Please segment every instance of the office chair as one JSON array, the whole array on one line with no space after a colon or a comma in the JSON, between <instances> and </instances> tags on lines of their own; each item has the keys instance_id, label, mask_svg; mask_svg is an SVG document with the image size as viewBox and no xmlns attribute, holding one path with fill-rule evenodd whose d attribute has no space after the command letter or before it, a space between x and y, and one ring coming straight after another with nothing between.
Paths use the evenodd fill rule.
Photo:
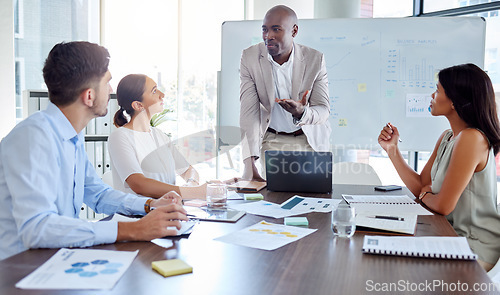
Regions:
<instances>
[{"instance_id":1,"label":"office chair","mask_svg":"<svg viewBox=\"0 0 500 295\"><path fill-rule=\"evenodd\" d=\"M333 184L348 184L371 185L381 185L382 183L376 172L370 165L362 163L350 162L341 162L333 164Z\"/></svg>"}]
</instances>

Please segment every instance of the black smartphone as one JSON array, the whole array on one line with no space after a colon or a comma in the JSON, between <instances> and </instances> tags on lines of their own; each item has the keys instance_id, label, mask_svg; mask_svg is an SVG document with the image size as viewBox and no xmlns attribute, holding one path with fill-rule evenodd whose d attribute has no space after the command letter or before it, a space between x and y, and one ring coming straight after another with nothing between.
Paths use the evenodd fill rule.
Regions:
<instances>
[{"instance_id":1,"label":"black smartphone","mask_svg":"<svg viewBox=\"0 0 500 295\"><path fill-rule=\"evenodd\" d=\"M387 185L383 186L375 186L375 188L374 189L378 191L388 191L401 190L402 188L401 186L395 185Z\"/></svg>"}]
</instances>

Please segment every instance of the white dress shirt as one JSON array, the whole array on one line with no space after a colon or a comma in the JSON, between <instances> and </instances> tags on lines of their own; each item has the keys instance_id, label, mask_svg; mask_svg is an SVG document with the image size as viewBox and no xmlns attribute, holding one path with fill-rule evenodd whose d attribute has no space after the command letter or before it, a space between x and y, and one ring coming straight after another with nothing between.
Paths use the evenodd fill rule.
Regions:
<instances>
[{"instance_id":1,"label":"white dress shirt","mask_svg":"<svg viewBox=\"0 0 500 295\"><path fill-rule=\"evenodd\" d=\"M34 114L17 125L0 143L0 260L30 248L84 247L106 243L116 242L118 227L115 221L91 222L78 218L83 202L98 213L112 214L117 212L128 215L137 214L145 214L144 205L146 198L117 191L104 184L89 161L84 148L84 136L82 131L78 134L59 108L50 103L46 110Z\"/></svg>"}]
</instances>

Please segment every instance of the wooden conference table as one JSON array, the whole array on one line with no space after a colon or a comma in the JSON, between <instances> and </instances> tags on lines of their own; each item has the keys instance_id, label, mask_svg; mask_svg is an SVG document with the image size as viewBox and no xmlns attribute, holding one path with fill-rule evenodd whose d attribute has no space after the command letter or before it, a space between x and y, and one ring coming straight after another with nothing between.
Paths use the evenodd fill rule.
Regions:
<instances>
[{"instance_id":1,"label":"wooden conference table","mask_svg":"<svg viewBox=\"0 0 500 295\"><path fill-rule=\"evenodd\" d=\"M247 214L236 223L202 222L196 226L188 238L173 238L173 247L165 248L149 242L126 242L92 247L98 249L129 251L140 250L137 257L130 267L112 290L71 290L16 290L15 284L51 257L58 249L46 249L28 250L0 262L0 295L13 294L360 294L371 293L391 284L404 287L396 291L410 291L414 293L432 293L425 286L437 281L440 285L444 283L472 287L476 283L491 284L487 274L476 261L466 261L401 257L361 254L364 234L358 232L350 239L334 238L331 228L331 213L308 213L309 227L319 230L298 241L272 251L268 251L227 244L213 239L264 220L283 225L283 220ZM455 232L443 216L419 216L416 236L456 236ZM151 270L151 261L181 258L193 267L193 273L165 278ZM342 193L357 194L376 194L372 186L335 185L332 194L299 194L310 197L327 197L340 198ZM277 203L283 202L295 194L264 191L265 200ZM401 194L400 190L382 194ZM443 293L440 287L431 290ZM411 195L406 188L404 193Z\"/></svg>"}]
</instances>

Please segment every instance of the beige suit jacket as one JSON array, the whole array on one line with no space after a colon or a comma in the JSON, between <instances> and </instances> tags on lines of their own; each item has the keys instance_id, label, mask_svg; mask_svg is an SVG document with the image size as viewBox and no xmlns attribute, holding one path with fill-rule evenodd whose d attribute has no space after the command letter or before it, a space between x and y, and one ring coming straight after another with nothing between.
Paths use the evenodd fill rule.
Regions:
<instances>
[{"instance_id":1,"label":"beige suit jacket","mask_svg":"<svg viewBox=\"0 0 500 295\"><path fill-rule=\"evenodd\" d=\"M274 83L272 73L272 66L267 57L268 51L263 42L243 50L240 67L240 127L242 131L243 157L245 159L251 156L259 157L263 137L270 123L272 107L280 107L275 101ZM292 78L292 99L301 100L304 93L309 90L306 106L307 110L298 124L303 130L311 147L316 151L330 151L330 137L331 129L328 121L330 109L327 73L323 54L317 50L298 44L294 44L294 60Z\"/></svg>"}]
</instances>

